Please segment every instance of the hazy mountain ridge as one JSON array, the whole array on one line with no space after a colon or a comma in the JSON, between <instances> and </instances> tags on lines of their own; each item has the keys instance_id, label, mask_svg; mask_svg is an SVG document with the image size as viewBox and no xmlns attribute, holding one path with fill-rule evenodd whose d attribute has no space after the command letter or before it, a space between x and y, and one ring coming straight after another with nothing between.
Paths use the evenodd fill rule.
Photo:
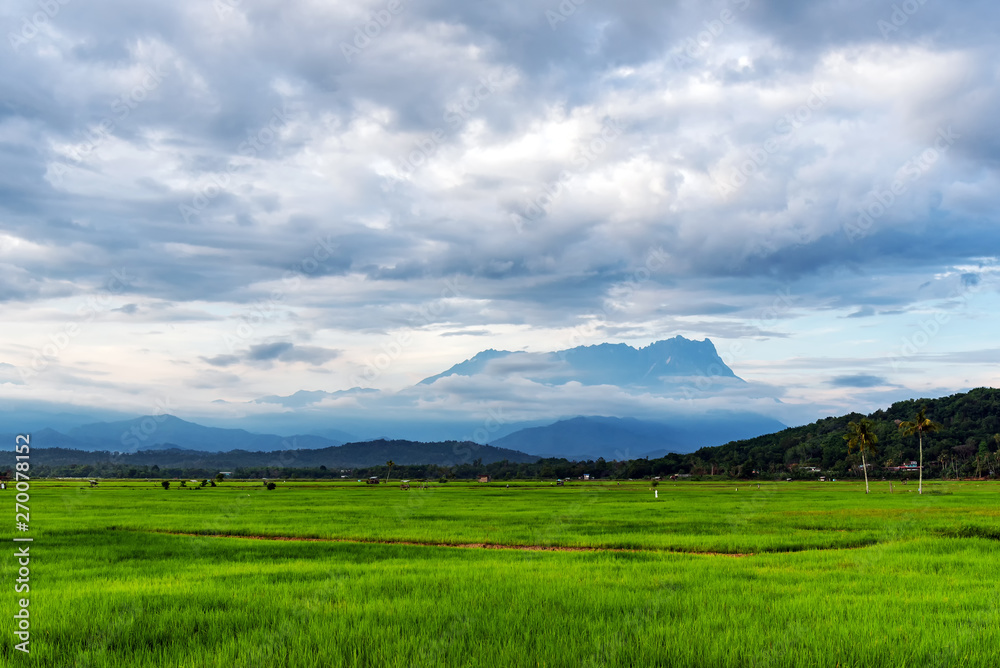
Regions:
<instances>
[{"instance_id":1,"label":"hazy mountain ridge","mask_svg":"<svg viewBox=\"0 0 1000 668\"><path fill-rule=\"evenodd\" d=\"M397 440L377 440L316 449L294 449L271 452L236 450L218 453L197 451L170 445L160 449L115 454L109 451L84 451L59 447L32 449L32 461L34 465L60 466L113 464L128 467L156 466L162 468L230 470L249 467L284 468L308 467L349 468L380 466L391 460L400 465L431 465L448 466L481 460L483 464L505 461L517 463L531 463L537 461L538 457L508 449L468 442L451 441L426 443ZM13 464L13 453L6 457L9 466Z\"/></svg>"},{"instance_id":2,"label":"hazy mountain ridge","mask_svg":"<svg viewBox=\"0 0 1000 668\"><path fill-rule=\"evenodd\" d=\"M272 434L259 434L240 429L232 429L209 427L180 419L171 415L155 415L114 422L99 422L72 428L65 434L52 430L42 430L33 435L33 443L38 447L69 447L86 450L134 451L148 449L157 449L167 444L178 444L186 448L208 452L222 452L234 450L267 451L294 449L319 449L342 445L343 441L308 434L285 437Z\"/></svg>"},{"instance_id":3,"label":"hazy mountain ridge","mask_svg":"<svg viewBox=\"0 0 1000 668\"><path fill-rule=\"evenodd\" d=\"M535 353L485 350L439 374L424 379L419 383L426 386L449 376L470 376L492 373L519 373L534 381L557 385L573 381L586 385L615 385L625 387L654 387L669 381L676 382L685 377L707 376L743 381L723 362L711 340L695 341L678 336L669 339L657 341L645 347L635 348L623 343L616 344L604 343L545 353Z\"/></svg>"},{"instance_id":4,"label":"hazy mountain ridge","mask_svg":"<svg viewBox=\"0 0 1000 668\"><path fill-rule=\"evenodd\" d=\"M381 466L390 459L401 465L469 465L480 459L483 465L505 461L541 464L538 454L524 452L512 446L531 447L557 442L582 452L565 458L597 460L593 453L583 453L587 435L607 448L611 437L619 438L619 451L603 459L629 459L608 469L625 478L682 473L705 474L712 472L733 476L761 475L784 476L799 466L816 466L841 476L857 471L855 461L848 456L843 437L848 423L866 416L859 413L851 413L755 437L657 458L626 440L638 438L643 448L656 435L677 439L695 426L623 418L583 417L560 421L546 427L527 428L484 446L469 442L367 441L316 450L208 453L176 448L120 454L41 446L47 441L54 444L63 435L48 429L33 433L32 464L42 466L94 465L105 463L107 470L144 466L214 469L301 467L350 467ZM954 475L968 475L1000 471L1000 389L982 388L937 399L915 399L898 402L870 414L879 442L873 464L877 467L917 459L917 438L902 436L895 421L911 419L921 406L927 406L927 417L941 424L941 430L924 437L924 456L929 475L939 475L943 466ZM543 469L524 468L524 476L540 475ZM8 468L15 462L12 449L3 461ZM744 415L743 420L769 420L760 416ZM92 475L78 470L59 475ZM708 437L707 426L702 425L701 437Z\"/></svg>"},{"instance_id":5,"label":"hazy mountain ridge","mask_svg":"<svg viewBox=\"0 0 1000 668\"><path fill-rule=\"evenodd\" d=\"M746 413L726 413L720 411L704 417L659 421L597 416L579 417L559 421L548 426L525 429L495 440L491 444L545 457L558 457L572 460L604 458L609 461L662 456L668 452L689 453L708 445L718 445L735 439L761 435L787 428L784 424L761 415Z\"/></svg>"},{"instance_id":6,"label":"hazy mountain ridge","mask_svg":"<svg viewBox=\"0 0 1000 668\"><path fill-rule=\"evenodd\" d=\"M45 402L16 402L0 413L0 432L35 431L40 443L80 450L135 451L179 443L182 447L217 452L234 450L265 451L290 448L318 448L382 438L429 442L487 439L478 435L489 407L519 417L492 422L488 438L499 438L525 428L547 425L565 416L607 414L621 417L658 415L660 397L689 397L691 388L708 404L719 395L756 399L745 393L749 386L724 364L710 340L694 341L676 336L641 347L603 343L544 353L530 353L488 349L414 385L393 391L356 387L341 390L301 389L285 394L271 394L248 400L217 399L198 424L167 415L177 411L164 408L163 414L136 417L101 406L86 409ZM605 403L603 391L593 389L607 386L615 400ZM708 391L700 384L705 376L712 378Z\"/></svg>"}]
</instances>

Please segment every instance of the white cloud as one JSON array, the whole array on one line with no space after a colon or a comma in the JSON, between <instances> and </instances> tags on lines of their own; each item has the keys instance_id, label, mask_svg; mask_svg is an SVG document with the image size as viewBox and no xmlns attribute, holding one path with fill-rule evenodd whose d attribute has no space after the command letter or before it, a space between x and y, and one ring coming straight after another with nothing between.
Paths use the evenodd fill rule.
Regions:
<instances>
[{"instance_id":1,"label":"white cloud","mask_svg":"<svg viewBox=\"0 0 1000 668\"><path fill-rule=\"evenodd\" d=\"M657 3L638 0L583 8L553 32L539 2L411 4L349 63L342 52L374 5L246 0L220 15L209 3L184 0L138 12L117 0L99 0L84 11L71 5L0 67L11 106L0 120L0 167L8 187L0 194L0 298L18 323L0 348L7 364L31 366L41 345L122 266L135 278L94 314L31 386L3 385L4 397L55 389L61 374L82 388L90 381L113 403L128 393L183 387L192 406L300 389L321 376L328 390L345 389L369 360L407 339L374 384L395 391L488 347L541 351L607 339L634 343L683 334L753 349L764 382L796 388L794 402L850 402L850 392L826 384L831 377L870 375L911 382L877 367L877 357L896 346L916 311L937 306L964 274L976 274L989 294L995 271L977 258L997 254L996 46L988 26L996 8L977 2L966 13L928 5L906 30L885 40L874 27L882 8L855 3L753 2L688 65L673 57L730 3ZM320 365L297 363L281 379L243 361L225 370L202 362L293 339L296 347L344 351ZM951 352L982 348L996 320L986 297L953 311L957 326L934 343ZM813 379L808 368L766 366L820 346L845 359L841 369ZM899 178L906 186L858 238L850 239L845 227ZM907 166L949 128L959 137L912 180ZM944 364L931 361L944 386L987 379L982 373L952 375ZM23 1L3 10L13 23L36 5ZM794 309L771 306L781 289L796 295ZM654 248L667 259L652 271L643 269ZM719 193L742 170L745 183ZM853 366L857 346L869 362ZM249 332L226 344L243 322ZM201 196L195 216L181 214ZM457 330L493 336L451 336Z\"/></svg>"}]
</instances>

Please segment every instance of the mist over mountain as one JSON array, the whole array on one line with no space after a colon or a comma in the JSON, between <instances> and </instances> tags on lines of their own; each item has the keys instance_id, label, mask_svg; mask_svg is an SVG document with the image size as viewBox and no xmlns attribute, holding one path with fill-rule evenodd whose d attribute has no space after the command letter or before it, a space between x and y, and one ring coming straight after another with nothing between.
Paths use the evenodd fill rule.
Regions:
<instances>
[{"instance_id":1,"label":"mist over mountain","mask_svg":"<svg viewBox=\"0 0 1000 668\"><path fill-rule=\"evenodd\" d=\"M378 395L380 390L356 387L351 389L331 392L319 390L314 391L300 390L287 396L270 395L256 399L253 403L264 404L276 404L288 408L301 408L328 400L334 400L346 397L353 397L361 395Z\"/></svg>"},{"instance_id":2,"label":"mist over mountain","mask_svg":"<svg viewBox=\"0 0 1000 668\"><path fill-rule=\"evenodd\" d=\"M124 467L156 466L162 469L204 469L212 472L250 467L277 468L297 468L325 466L329 469L380 466L391 460L398 465L426 465L451 466L479 461L483 464L505 461L516 463L529 463L537 461L538 457L507 449L469 442L419 442L400 440L376 440L315 449L289 449L275 452L236 450L221 452L208 452L166 444L161 448L122 453L105 450L91 451L61 447L44 447L33 451L32 461L36 466L109 465ZM0 470L14 465L14 455L12 450L0 457Z\"/></svg>"},{"instance_id":3,"label":"mist over mountain","mask_svg":"<svg viewBox=\"0 0 1000 668\"><path fill-rule=\"evenodd\" d=\"M492 445L509 448L544 457L560 457L572 460L590 459L625 460L646 457L661 457L668 452L689 453L703 447L723 444L733 440L751 438L785 429L785 425L776 420L755 414L718 412L702 417L675 418L667 422L597 416L579 417L559 421L551 425L524 429L493 441Z\"/></svg>"},{"instance_id":4,"label":"mist over mountain","mask_svg":"<svg viewBox=\"0 0 1000 668\"><path fill-rule=\"evenodd\" d=\"M169 415L151 415L124 421L93 423L70 429L65 435L49 429L33 436L34 444L39 447L69 447L86 450L106 450L131 451L157 449L165 446L212 452L221 452L235 450L258 451L269 451L295 449L318 449L340 445L344 442L315 435L299 435L284 437L278 435L252 433L242 429L227 429L208 427Z\"/></svg>"},{"instance_id":5,"label":"mist over mountain","mask_svg":"<svg viewBox=\"0 0 1000 668\"><path fill-rule=\"evenodd\" d=\"M614 385L622 387L654 388L667 384L677 384L681 379L702 376L742 380L723 362L711 340L695 341L679 336L666 340L656 341L648 346L637 348L624 344L603 343L598 345L584 346L548 353L534 353L487 350L438 374L422 380L420 384L429 385L442 378L453 376L473 376L480 375L503 376L517 375L540 383L560 385L573 381L586 385Z\"/></svg>"},{"instance_id":6,"label":"mist over mountain","mask_svg":"<svg viewBox=\"0 0 1000 668\"><path fill-rule=\"evenodd\" d=\"M604 343L550 352L530 353L488 349L410 387L393 392L359 386L343 390L301 389L286 395L273 394L246 400L220 399L188 421L175 417L171 409L159 414L108 420L97 410L93 420L78 412L54 411L52 424L35 419L32 429L49 429L36 435L37 446L130 452L176 447L207 452L321 449L348 443L382 439L426 442L467 441L499 444L536 455L619 458L624 451L636 456L714 445L782 429L784 424L763 415L781 404L766 386L744 382L724 363L710 339L696 341L677 336L644 346Z\"/></svg>"}]
</instances>

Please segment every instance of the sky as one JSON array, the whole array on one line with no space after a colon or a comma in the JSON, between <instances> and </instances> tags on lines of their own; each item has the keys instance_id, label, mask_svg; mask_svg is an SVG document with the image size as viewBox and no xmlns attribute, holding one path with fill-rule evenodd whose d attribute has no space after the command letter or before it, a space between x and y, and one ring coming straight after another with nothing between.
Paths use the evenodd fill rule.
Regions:
<instances>
[{"instance_id":1,"label":"sky","mask_svg":"<svg viewBox=\"0 0 1000 668\"><path fill-rule=\"evenodd\" d=\"M391 396L485 349L542 352L607 342L641 346L677 335L710 341L749 389L670 400L760 410L791 424L916 396L936 396L994 384L1000 360L997 278L1000 270L997 8L993 3L734 0L716 3L624 0L414 1L179 0L163 3L110 0L13 0L0 5L0 310L0 400L154 413L163 405L187 417L238 416L276 406L246 403L263 396L371 387ZM566 413L660 410L663 398L518 383L469 383L405 400L412 410L525 410L542 403ZM358 399L350 392L326 398L324 406L349 411Z\"/></svg>"}]
</instances>

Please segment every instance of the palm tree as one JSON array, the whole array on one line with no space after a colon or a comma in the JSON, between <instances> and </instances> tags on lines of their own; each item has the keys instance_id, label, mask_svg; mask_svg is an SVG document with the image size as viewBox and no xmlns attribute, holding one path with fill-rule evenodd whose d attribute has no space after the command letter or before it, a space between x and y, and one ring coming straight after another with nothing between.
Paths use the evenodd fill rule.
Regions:
<instances>
[{"instance_id":1,"label":"palm tree","mask_svg":"<svg viewBox=\"0 0 1000 668\"><path fill-rule=\"evenodd\" d=\"M394 461L393 460L389 460L385 463L389 468L388 474L387 475L386 482L388 485L388 481L391 476L391 470L395 465Z\"/></svg>"},{"instance_id":2,"label":"palm tree","mask_svg":"<svg viewBox=\"0 0 1000 668\"><path fill-rule=\"evenodd\" d=\"M942 478L946 478L947 474L946 471L946 467L948 460L947 454L945 452L941 452L938 457L938 461L941 466L942 474Z\"/></svg>"},{"instance_id":3,"label":"palm tree","mask_svg":"<svg viewBox=\"0 0 1000 668\"><path fill-rule=\"evenodd\" d=\"M867 472L866 453L875 454L874 445L879 441L873 430L875 424L867 418L863 418L858 422L851 421L848 425L847 434L843 437L848 443L848 451L851 452L856 448L860 451L862 458L862 463L865 476L866 490L866 494L870 493Z\"/></svg>"},{"instance_id":4,"label":"palm tree","mask_svg":"<svg viewBox=\"0 0 1000 668\"><path fill-rule=\"evenodd\" d=\"M925 413L926 407L921 407L913 421L904 421L899 423L899 427L903 432L903 436L909 436L916 433L918 435L919 449L919 473L918 494L922 494L922 437L924 433L934 432L939 430L940 426L926 417Z\"/></svg>"}]
</instances>

